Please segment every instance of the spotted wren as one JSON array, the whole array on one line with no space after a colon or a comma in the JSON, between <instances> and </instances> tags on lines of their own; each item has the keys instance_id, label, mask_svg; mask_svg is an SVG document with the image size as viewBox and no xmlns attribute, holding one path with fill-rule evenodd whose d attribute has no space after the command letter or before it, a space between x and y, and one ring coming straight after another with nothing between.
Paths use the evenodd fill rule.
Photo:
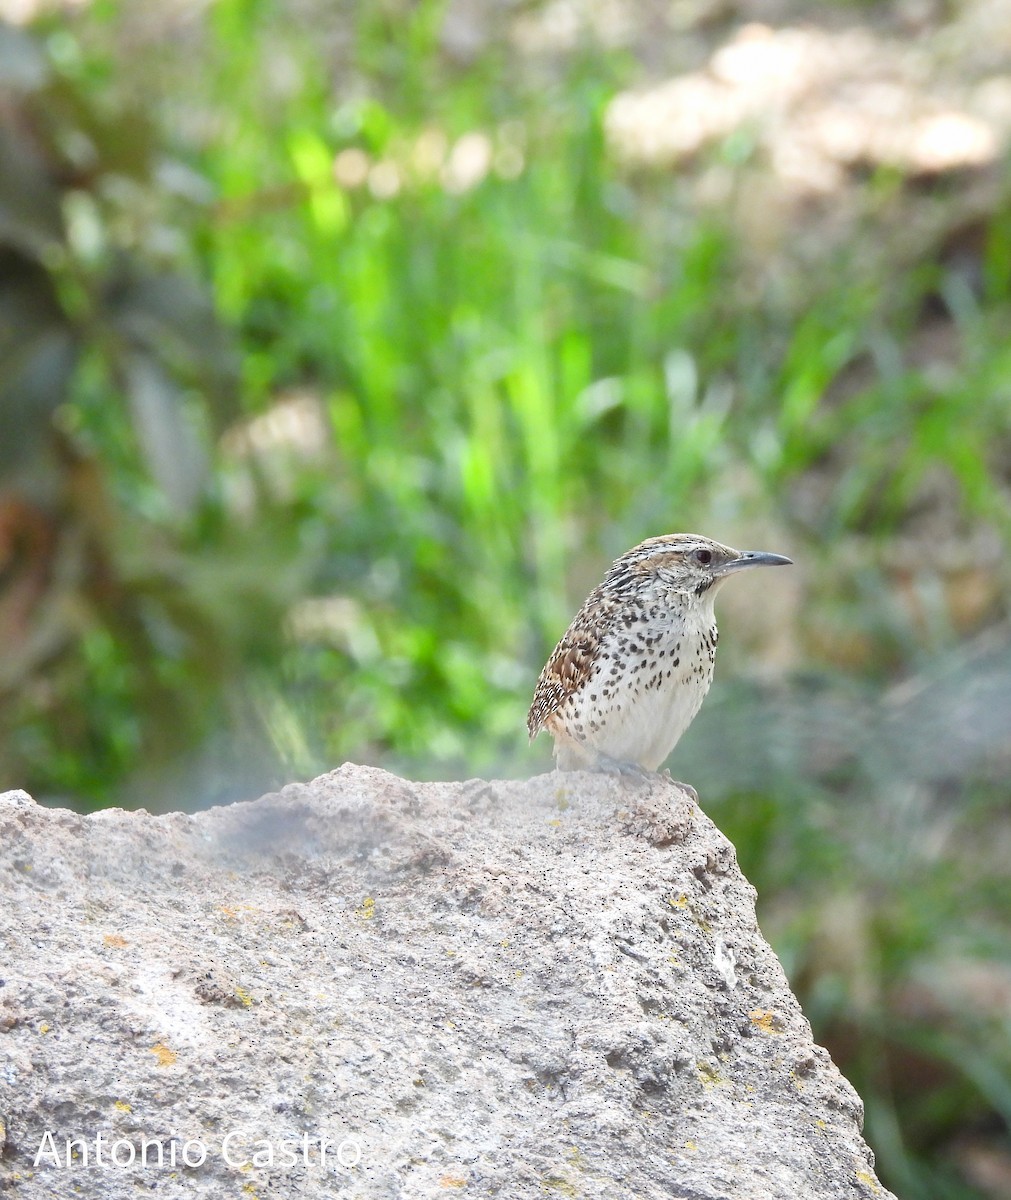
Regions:
<instances>
[{"instance_id":1,"label":"spotted wren","mask_svg":"<svg viewBox=\"0 0 1011 1200\"><path fill-rule=\"evenodd\" d=\"M615 560L603 582L590 593L541 672L527 720L531 741L544 728L553 736L557 768L654 772L660 767L697 714L712 681L718 635L714 610L715 593L732 573L748 567L789 565L790 558L766 552L736 550L697 534L671 534L647 539Z\"/></svg>"}]
</instances>

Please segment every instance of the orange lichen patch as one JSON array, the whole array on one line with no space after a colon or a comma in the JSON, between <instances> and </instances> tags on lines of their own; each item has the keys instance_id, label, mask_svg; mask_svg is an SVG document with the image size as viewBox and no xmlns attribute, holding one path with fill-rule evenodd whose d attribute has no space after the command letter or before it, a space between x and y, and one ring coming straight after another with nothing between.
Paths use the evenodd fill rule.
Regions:
<instances>
[{"instance_id":1,"label":"orange lichen patch","mask_svg":"<svg viewBox=\"0 0 1011 1200\"><path fill-rule=\"evenodd\" d=\"M778 1034L782 1031L778 1027L779 1023L773 1011L760 1009L756 1009L749 1012L749 1018L754 1025L765 1033Z\"/></svg>"},{"instance_id":2,"label":"orange lichen patch","mask_svg":"<svg viewBox=\"0 0 1011 1200\"><path fill-rule=\"evenodd\" d=\"M103 938L104 945L113 948L124 948L129 945L128 941L119 934L106 934Z\"/></svg>"},{"instance_id":3,"label":"orange lichen patch","mask_svg":"<svg viewBox=\"0 0 1011 1200\"><path fill-rule=\"evenodd\" d=\"M439 1182L440 1186L444 1188L463 1188L467 1186L468 1180L462 1176L446 1174L440 1177Z\"/></svg>"},{"instance_id":4,"label":"orange lichen patch","mask_svg":"<svg viewBox=\"0 0 1011 1200\"><path fill-rule=\"evenodd\" d=\"M167 1067L173 1065L177 1060L178 1054L160 1042L150 1048L150 1052L156 1056L159 1067Z\"/></svg>"},{"instance_id":5,"label":"orange lichen patch","mask_svg":"<svg viewBox=\"0 0 1011 1200\"><path fill-rule=\"evenodd\" d=\"M226 920L233 921L238 920L242 914L258 914L263 915L263 910L255 906L240 904L233 905L225 904L217 906L218 911L223 914Z\"/></svg>"},{"instance_id":6,"label":"orange lichen patch","mask_svg":"<svg viewBox=\"0 0 1011 1200\"><path fill-rule=\"evenodd\" d=\"M577 1189L570 1181L559 1175L553 1175L545 1177L541 1182L541 1188L545 1191L552 1191L564 1196L571 1197L576 1197L579 1193Z\"/></svg>"}]
</instances>

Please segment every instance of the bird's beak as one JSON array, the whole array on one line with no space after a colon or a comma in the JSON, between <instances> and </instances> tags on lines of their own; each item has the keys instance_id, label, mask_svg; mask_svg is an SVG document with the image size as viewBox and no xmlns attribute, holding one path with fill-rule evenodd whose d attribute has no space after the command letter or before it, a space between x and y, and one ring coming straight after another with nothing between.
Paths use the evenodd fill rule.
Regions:
<instances>
[{"instance_id":1,"label":"bird's beak","mask_svg":"<svg viewBox=\"0 0 1011 1200\"><path fill-rule=\"evenodd\" d=\"M744 551L739 553L737 558L729 560L718 567L715 572L716 575L724 575L743 568L755 566L771 566L792 565L792 560L787 557L773 553L758 551Z\"/></svg>"}]
</instances>

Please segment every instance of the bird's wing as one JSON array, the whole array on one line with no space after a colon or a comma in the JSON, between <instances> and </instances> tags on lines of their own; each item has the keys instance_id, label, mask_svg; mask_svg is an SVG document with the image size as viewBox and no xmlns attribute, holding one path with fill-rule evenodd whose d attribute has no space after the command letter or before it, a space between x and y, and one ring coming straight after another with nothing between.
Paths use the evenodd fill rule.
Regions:
<instances>
[{"instance_id":1,"label":"bird's wing","mask_svg":"<svg viewBox=\"0 0 1011 1200\"><path fill-rule=\"evenodd\" d=\"M544 727L547 721L560 707L568 697L580 689L588 678L598 655L601 639L612 625L619 607L618 601L602 594L599 589L590 595L559 642L539 677L527 720L527 727L532 740Z\"/></svg>"}]
</instances>

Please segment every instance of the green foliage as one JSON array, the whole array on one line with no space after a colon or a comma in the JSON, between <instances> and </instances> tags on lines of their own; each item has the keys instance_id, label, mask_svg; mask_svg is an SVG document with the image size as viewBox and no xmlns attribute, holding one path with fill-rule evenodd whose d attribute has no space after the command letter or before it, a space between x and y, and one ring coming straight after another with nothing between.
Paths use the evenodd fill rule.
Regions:
<instances>
[{"instance_id":1,"label":"green foliage","mask_svg":"<svg viewBox=\"0 0 1011 1200\"><path fill-rule=\"evenodd\" d=\"M298 575L262 572L264 559L290 564L286 535L269 512L252 530L242 528L217 497L210 437L235 415L237 354L216 316L213 299L195 276L182 233L195 205L171 185L199 179L188 166L163 154L155 128L124 106L110 110L91 90L105 81L105 70L83 58L73 34L58 29L42 44L0 25L0 57L11 64L0 132L0 384L3 422L0 440L0 552L7 582L0 617L5 652L0 667L0 743L5 777L37 781L40 792L99 802L120 798L157 802L177 764L221 724L218 708L236 688L245 664L265 656L276 663L280 617L298 587Z\"/></svg>"}]
</instances>

